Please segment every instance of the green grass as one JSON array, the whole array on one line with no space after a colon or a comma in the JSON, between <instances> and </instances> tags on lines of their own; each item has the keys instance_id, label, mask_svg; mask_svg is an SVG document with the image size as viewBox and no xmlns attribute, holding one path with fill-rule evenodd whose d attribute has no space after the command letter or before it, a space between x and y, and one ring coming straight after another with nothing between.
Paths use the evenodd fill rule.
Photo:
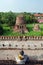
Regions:
<instances>
[{"instance_id":1,"label":"green grass","mask_svg":"<svg viewBox=\"0 0 43 65\"><path fill-rule=\"evenodd\" d=\"M3 36L25 36L23 35L28 36L43 36L43 24L39 24L41 31L33 31L34 24L26 24L26 26L29 32L24 34L18 33L13 31L13 29L6 24L1 25L3 26L4 32Z\"/></svg>"},{"instance_id":2,"label":"green grass","mask_svg":"<svg viewBox=\"0 0 43 65\"><path fill-rule=\"evenodd\" d=\"M4 33L4 36L22 36L23 34L15 32L10 31L6 31L8 32Z\"/></svg>"},{"instance_id":3,"label":"green grass","mask_svg":"<svg viewBox=\"0 0 43 65\"><path fill-rule=\"evenodd\" d=\"M26 32L25 36L40 36L41 34L41 32L38 32L32 31L27 33Z\"/></svg>"},{"instance_id":4,"label":"green grass","mask_svg":"<svg viewBox=\"0 0 43 65\"><path fill-rule=\"evenodd\" d=\"M32 31L24 34L19 33L10 31L6 31L8 32L4 33L4 36L41 36L41 32L36 32Z\"/></svg>"}]
</instances>

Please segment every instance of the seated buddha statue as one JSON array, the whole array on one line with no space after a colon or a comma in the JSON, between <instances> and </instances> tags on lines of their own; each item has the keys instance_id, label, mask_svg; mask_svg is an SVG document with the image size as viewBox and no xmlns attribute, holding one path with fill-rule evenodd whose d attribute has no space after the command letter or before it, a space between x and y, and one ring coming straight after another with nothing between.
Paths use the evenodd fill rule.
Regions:
<instances>
[{"instance_id":1,"label":"seated buddha statue","mask_svg":"<svg viewBox=\"0 0 43 65\"><path fill-rule=\"evenodd\" d=\"M27 56L24 55L24 51L22 49L17 57L15 57L15 59L17 64L25 64L27 60Z\"/></svg>"}]
</instances>

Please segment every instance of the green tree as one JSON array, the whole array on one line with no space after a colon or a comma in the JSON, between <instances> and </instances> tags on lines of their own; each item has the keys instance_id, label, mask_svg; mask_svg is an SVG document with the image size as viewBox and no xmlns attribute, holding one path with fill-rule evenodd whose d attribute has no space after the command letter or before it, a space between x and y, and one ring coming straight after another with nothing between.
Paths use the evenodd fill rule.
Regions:
<instances>
[{"instance_id":1,"label":"green tree","mask_svg":"<svg viewBox=\"0 0 43 65\"><path fill-rule=\"evenodd\" d=\"M7 22L9 26L13 26L15 23L15 21L16 17L14 13L10 12L9 11L7 18Z\"/></svg>"},{"instance_id":2,"label":"green tree","mask_svg":"<svg viewBox=\"0 0 43 65\"><path fill-rule=\"evenodd\" d=\"M24 12L24 18L26 22L26 24L33 23L37 23L37 21L34 16L33 14Z\"/></svg>"},{"instance_id":3,"label":"green tree","mask_svg":"<svg viewBox=\"0 0 43 65\"><path fill-rule=\"evenodd\" d=\"M1 36L4 32L3 28L0 24L0 34Z\"/></svg>"}]
</instances>

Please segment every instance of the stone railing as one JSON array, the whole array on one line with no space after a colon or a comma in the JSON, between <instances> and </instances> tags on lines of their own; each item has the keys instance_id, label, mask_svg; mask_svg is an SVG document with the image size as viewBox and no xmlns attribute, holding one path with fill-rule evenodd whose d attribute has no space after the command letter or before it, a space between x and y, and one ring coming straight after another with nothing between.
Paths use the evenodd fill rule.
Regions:
<instances>
[{"instance_id":1,"label":"stone railing","mask_svg":"<svg viewBox=\"0 0 43 65\"><path fill-rule=\"evenodd\" d=\"M43 40L43 36L0 36L0 40L21 40L19 41L26 40L24 41L29 40Z\"/></svg>"}]
</instances>

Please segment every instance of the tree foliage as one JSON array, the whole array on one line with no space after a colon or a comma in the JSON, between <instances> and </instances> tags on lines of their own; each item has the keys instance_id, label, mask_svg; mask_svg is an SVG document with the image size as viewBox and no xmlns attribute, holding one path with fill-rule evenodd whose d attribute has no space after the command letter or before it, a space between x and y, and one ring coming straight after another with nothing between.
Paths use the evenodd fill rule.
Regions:
<instances>
[{"instance_id":1,"label":"tree foliage","mask_svg":"<svg viewBox=\"0 0 43 65\"><path fill-rule=\"evenodd\" d=\"M15 13L14 13L10 11L11 12L4 12L6 13L0 12L0 23L3 24L9 24L7 25L11 26L15 24L16 17Z\"/></svg>"},{"instance_id":2,"label":"tree foliage","mask_svg":"<svg viewBox=\"0 0 43 65\"><path fill-rule=\"evenodd\" d=\"M0 35L2 35L4 31L2 26L0 24Z\"/></svg>"},{"instance_id":3,"label":"tree foliage","mask_svg":"<svg viewBox=\"0 0 43 65\"><path fill-rule=\"evenodd\" d=\"M26 24L33 23L38 23L34 16L34 14L24 12L24 16L26 23Z\"/></svg>"},{"instance_id":4,"label":"tree foliage","mask_svg":"<svg viewBox=\"0 0 43 65\"><path fill-rule=\"evenodd\" d=\"M7 12L3 13L5 12L0 12L0 24L9 24L7 25L11 26L15 25L16 20L16 16L20 14L22 13L20 13L16 13L9 11L11 12ZM26 24L33 23L37 23L37 21L34 16L33 14L24 12L23 14L22 12L23 16L24 14L24 18L26 22Z\"/></svg>"}]
</instances>

